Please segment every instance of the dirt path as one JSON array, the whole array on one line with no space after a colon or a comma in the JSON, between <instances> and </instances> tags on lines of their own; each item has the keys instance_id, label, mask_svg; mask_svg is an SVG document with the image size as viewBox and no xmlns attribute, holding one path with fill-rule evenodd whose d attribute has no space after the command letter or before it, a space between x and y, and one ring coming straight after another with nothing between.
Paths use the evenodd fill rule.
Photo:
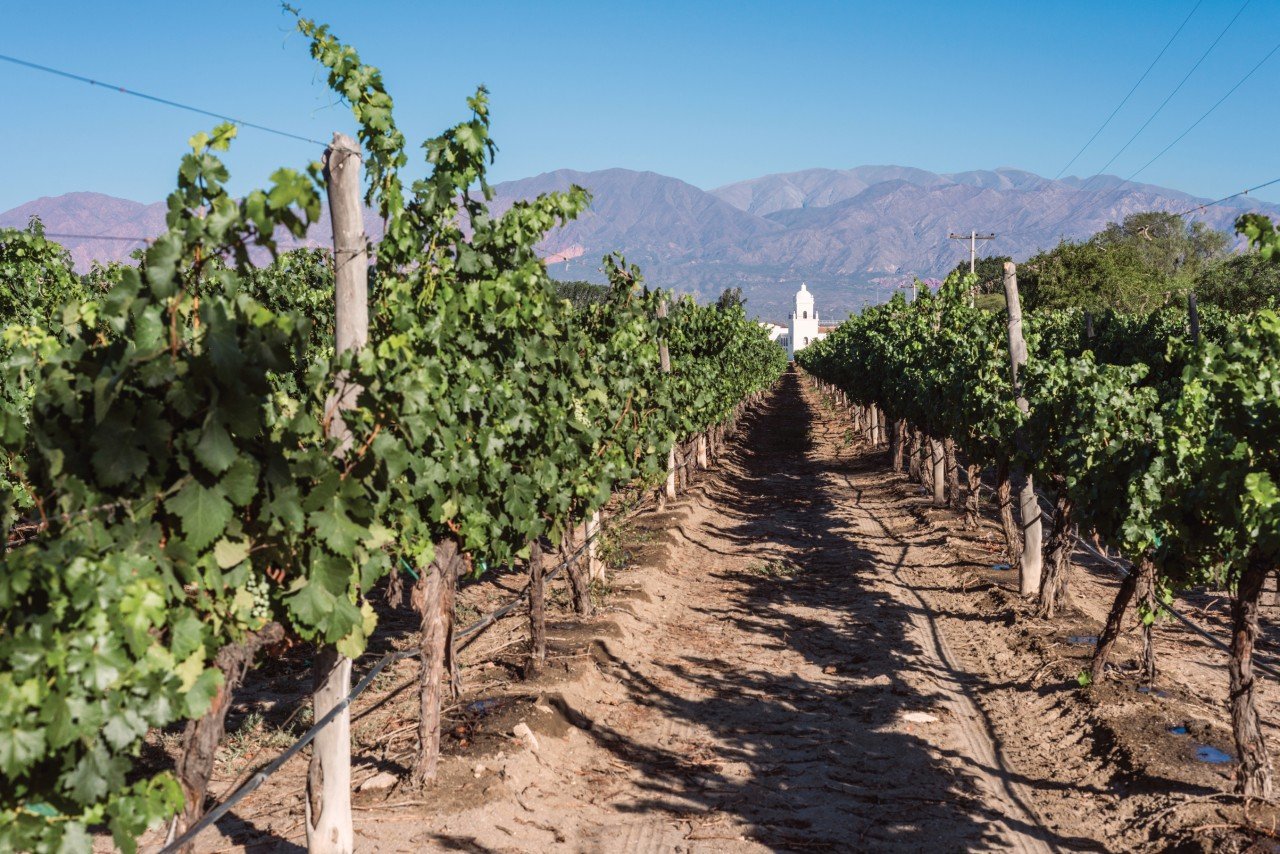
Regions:
<instances>
[{"instance_id":1,"label":"dirt path","mask_svg":"<svg viewBox=\"0 0 1280 854\"><path fill-rule=\"evenodd\" d=\"M489 850L666 851L851 849L1044 851L1082 847L1073 837L1041 828L1021 783L1006 767L986 718L968 695L969 684L921 597L901 574L947 561L934 542L899 535L914 522L871 461L851 454L839 423L820 412L814 397L792 375L747 419L736 451L683 501L647 524L670 533L664 568L641 572L634 607L614 616L620 631L594 649L598 673L565 687L554 703L573 725L558 736L541 736L534 763L518 753L489 762L511 797L493 796L471 809L430 819L431 831L397 839L374 833L387 851L424 843Z\"/></svg>"}]
</instances>

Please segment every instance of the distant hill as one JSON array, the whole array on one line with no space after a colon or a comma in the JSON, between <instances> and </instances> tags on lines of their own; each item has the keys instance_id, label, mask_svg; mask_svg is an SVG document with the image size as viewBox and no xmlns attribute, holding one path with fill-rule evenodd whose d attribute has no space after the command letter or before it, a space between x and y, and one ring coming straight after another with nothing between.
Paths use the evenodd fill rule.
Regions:
<instances>
[{"instance_id":1,"label":"distant hill","mask_svg":"<svg viewBox=\"0 0 1280 854\"><path fill-rule=\"evenodd\" d=\"M864 166L851 169L812 169L757 178L706 191L673 177L622 169L583 172L561 170L495 186L496 208L576 183L593 191L593 205L580 219L551 235L542 248L557 278L598 280L601 256L617 249L643 268L650 282L710 300L726 287L742 287L752 313L781 320L800 281L809 282L825 319L835 320L867 301L879 302L916 277L940 277L968 254L966 244L946 238L949 232L996 230L999 239L982 244L981 251L1022 259L1065 238L1083 238L1136 210L1184 210L1206 201L1178 191L1109 177L1051 179L1009 168L942 174L901 166ZM74 193L37 200L0 214L0 226L24 226L31 214L40 214L49 232L91 236L62 239L83 269L94 260L124 260L137 245L100 236L151 236L163 229L164 208L92 193ZM1239 212L1252 209L1280 217L1280 207L1239 198L1197 214L1215 228L1229 230ZM326 213L303 244L327 244L330 232ZM369 217L370 232L377 237L381 224Z\"/></svg>"}]
</instances>

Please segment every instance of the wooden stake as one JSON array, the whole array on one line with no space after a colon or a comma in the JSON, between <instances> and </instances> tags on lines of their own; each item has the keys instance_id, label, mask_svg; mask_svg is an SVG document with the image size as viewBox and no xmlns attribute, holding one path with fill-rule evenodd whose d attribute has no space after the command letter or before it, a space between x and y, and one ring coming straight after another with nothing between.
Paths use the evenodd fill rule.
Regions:
<instances>
[{"instance_id":1,"label":"wooden stake","mask_svg":"<svg viewBox=\"0 0 1280 854\"><path fill-rule=\"evenodd\" d=\"M586 525L585 535L587 539L586 551L588 574L589 581L605 582L605 569L604 562L598 556L597 542L601 525L601 511L596 510L591 515Z\"/></svg>"},{"instance_id":2,"label":"wooden stake","mask_svg":"<svg viewBox=\"0 0 1280 854\"><path fill-rule=\"evenodd\" d=\"M675 500L676 496L675 451L674 446L668 451L667 468L667 475L664 490L665 499ZM671 374L671 366L669 348L665 336L659 341L659 349L660 365L662 373ZM657 315L659 319L665 319L668 315L667 303L665 297L659 303L657 309Z\"/></svg>"},{"instance_id":3,"label":"wooden stake","mask_svg":"<svg viewBox=\"0 0 1280 854\"><path fill-rule=\"evenodd\" d=\"M945 492L946 484L945 457L943 443L935 439L930 439L930 444L932 455L932 482L933 506L940 507L947 505Z\"/></svg>"},{"instance_id":4,"label":"wooden stake","mask_svg":"<svg viewBox=\"0 0 1280 854\"><path fill-rule=\"evenodd\" d=\"M368 261L360 189L361 151L355 139L336 132L323 160L333 231L335 278L335 345L338 353L364 346L368 338ZM351 810L350 713L346 708L315 739L307 778L306 833L310 854L349 854L355 849ZM351 661L331 647L325 647L316 655L313 672L313 716L318 721L344 700L350 689ZM355 406L361 387L340 375L326 404L326 420L328 435L339 440L336 453L343 456L354 440L340 413Z\"/></svg>"},{"instance_id":5,"label":"wooden stake","mask_svg":"<svg viewBox=\"0 0 1280 854\"><path fill-rule=\"evenodd\" d=\"M1041 585L1042 563L1042 517L1030 472L1015 473L1014 479L1022 482L1019 498L1024 543L1019 562L1020 591L1024 595L1038 595ZM1017 406L1024 415L1029 414L1029 404L1023 394L1019 372L1027 360L1027 350L1022 331L1022 321L1015 263L1005 262L1003 266L1003 281L1008 312L1008 335L1013 389ZM1020 450L1026 452L1026 433L1020 428L1014 436Z\"/></svg>"}]
</instances>

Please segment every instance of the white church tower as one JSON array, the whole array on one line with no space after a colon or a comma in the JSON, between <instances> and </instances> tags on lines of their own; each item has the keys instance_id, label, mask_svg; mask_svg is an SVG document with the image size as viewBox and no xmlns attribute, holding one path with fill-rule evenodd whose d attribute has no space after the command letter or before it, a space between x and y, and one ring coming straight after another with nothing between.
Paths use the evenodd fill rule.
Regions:
<instances>
[{"instance_id":1,"label":"white church tower","mask_svg":"<svg viewBox=\"0 0 1280 854\"><path fill-rule=\"evenodd\" d=\"M794 358L796 352L819 339L819 325L818 314L815 308L813 296L803 282L801 288L795 295L795 306L790 318L789 329L789 357Z\"/></svg>"}]
</instances>

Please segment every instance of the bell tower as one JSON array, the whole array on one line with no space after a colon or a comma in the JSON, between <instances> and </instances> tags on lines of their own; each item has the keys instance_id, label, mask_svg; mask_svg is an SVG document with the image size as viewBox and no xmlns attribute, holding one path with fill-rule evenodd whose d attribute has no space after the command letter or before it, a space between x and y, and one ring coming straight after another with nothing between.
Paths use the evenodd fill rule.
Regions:
<instances>
[{"instance_id":1,"label":"bell tower","mask_svg":"<svg viewBox=\"0 0 1280 854\"><path fill-rule=\"evenodd\" d=\"M815 308L813 294L807 290L807 286L803 282L800 289L796 294L794 308L790 318L789 327L790 357L794 358L795 353L817 340L819 328L818 314Z\"/></svg>"}]
</instances>

